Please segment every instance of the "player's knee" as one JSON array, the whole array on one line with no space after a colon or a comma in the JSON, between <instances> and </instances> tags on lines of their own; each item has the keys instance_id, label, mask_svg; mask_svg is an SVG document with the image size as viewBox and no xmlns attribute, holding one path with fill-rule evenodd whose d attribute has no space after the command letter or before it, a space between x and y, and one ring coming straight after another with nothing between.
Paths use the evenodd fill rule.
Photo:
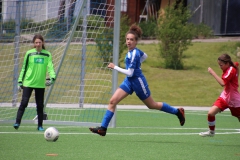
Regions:
<instances>
[{"instance_id":1,"label":"player's knee","mask_svg":"<svg viewBox=\"0 0 240 160\"><path fill-rule=\"evenodd\" d=\"M29 100L28 98L22 98L22 99L20 107L25 108L27 107Z\"/></svg>"},{"instance_id":2,"label":"player's knee","mask_svg":"<svg viewBox=\"0 0 240 160\"><path fill-rule=\"evenodd\" d=\"M117 103L117 101L115 99L111 98L109 102L110 105L116 105Z\"/></svg>"},{"instance_id":3,"label":"player's knee","mask_svg":"<svg viewBox=\"0 0 240 160\"><path fill-rule=\"evenodd\" d=\"M19 111L24 112L26 107L27 106L20 105L19 110Z\"/></svg>"},{"instance_id":4,"label":"player's knee","mask_svg":"<svg viewBox=\"0 0 240 160\"><path fill-rule=\"evenodd\" d=\"M210 112L208 112L208 117L214 117L216 115L214 113Z\"/></svg>"},{"instance_id":5,"label":"player's knee","mask_svg":"<svg viewBox=\"0 0 240 160\"><path fill-rule=\"evenodd\" d=\"M112 105L116 105L116 101L112 99L110 99L109 104Z\"/></svg>"}]
</instances>

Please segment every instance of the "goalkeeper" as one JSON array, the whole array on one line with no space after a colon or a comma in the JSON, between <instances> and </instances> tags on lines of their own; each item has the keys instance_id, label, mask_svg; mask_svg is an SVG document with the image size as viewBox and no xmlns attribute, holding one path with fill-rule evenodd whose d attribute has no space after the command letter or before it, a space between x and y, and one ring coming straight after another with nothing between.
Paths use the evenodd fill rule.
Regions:
<instances>
[{"instance_id":1,"label":"goalkeeper","mask_svg":"<svg viewBox=\"0 0 240 160\"><path fill-rule=\"evenodd\" d=\"M16 123L12 126L17 130L20 126L22 117L25 111L26 106L27 108L33 89L35 92L35 98L37 110L38 120L38 125L37 130L41 131L45 131L44 130L42 126L43 122L44 97L45 87L53 84L56 78L56 76L53 65L52 60L52 56L50 52L46 50L45 51L44 41L43 37L38 34L33 37L32 43L33 41L34 48L30 50L27 51L25 55L22 67L18 80L18 89L20 92L23 90L21 102L17 112ZM50 80L46 82L46 75L47 71L48 71L50 78Z\"/></svg>"}]
</instances>

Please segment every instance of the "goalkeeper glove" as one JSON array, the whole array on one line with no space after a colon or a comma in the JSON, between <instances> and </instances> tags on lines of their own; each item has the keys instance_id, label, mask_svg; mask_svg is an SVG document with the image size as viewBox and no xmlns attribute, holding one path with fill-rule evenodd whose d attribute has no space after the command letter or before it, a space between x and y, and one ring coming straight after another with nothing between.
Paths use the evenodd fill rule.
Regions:
<instances>
[{"instance_id":1,"label":"goalkeeper glove","mask_svg":"<svg viewBox=\"0 0 240 160\"><path fill-rule=\"evenodd\" d=\"M22 82L18 82L18 90L20 93L23 88L23 86Z\"/></svg>"},{"instance_id":2,"label":"goalkeeper glove","mask_svg":"<svg viewBox=\"0 0 240 160\"><path fill-rule=\"evenodd\" d=\"M50 86L54 83L55 79L53 78L49 79L51 78L47 78L46 81L45 85L48 86Z\"/></svg>"}]
</instances>

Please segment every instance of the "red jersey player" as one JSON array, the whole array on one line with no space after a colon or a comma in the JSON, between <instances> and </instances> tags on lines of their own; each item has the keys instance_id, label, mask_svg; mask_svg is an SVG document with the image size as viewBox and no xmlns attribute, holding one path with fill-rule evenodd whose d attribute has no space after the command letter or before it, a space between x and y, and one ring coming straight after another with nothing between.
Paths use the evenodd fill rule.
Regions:
<instances>
[{"instance_id":1,"label":"red jersey player","mask_svg":"<svg viewBox=\"0 0 240 160\"><path fill-rule=\"evenodd\" d=\"M215 132L215 115L218 113L223 111L228 108L231 112L232 116L233 116L237 117L240 122L240 94L238 91L238 77L239 75L238 62L233 63L230 56L227 54L222 54L218 59L218 63L223 72L221 78L215 73L213 69L209 67L208 71L224 89L209 111L207 119L208 119L209 131L199 133L199 135L203 137L210 136L214 136Z\"/></svg>"}]
</instances>

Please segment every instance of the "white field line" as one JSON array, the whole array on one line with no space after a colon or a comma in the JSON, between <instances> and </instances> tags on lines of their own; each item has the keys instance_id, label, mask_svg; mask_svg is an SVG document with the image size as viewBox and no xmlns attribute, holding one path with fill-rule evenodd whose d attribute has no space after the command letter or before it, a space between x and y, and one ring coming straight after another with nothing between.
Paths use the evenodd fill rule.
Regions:
<instances>
[{"instance_id":1,"label":"white field line","mask_svg":"<svg viewBox=\"0 0 240 160\"><path fill-rule=\"evenodd\" d=\"M141 135L145 136L150 135L196 135L200 134L198 132L196 133L188 132L190 133L138 133L109 133L109 132L106 134L111 135L124 135L128 136L137 135ZM156 127L116 127L119 128L126 129L130 128L139 129L149 129L168 130L206 130L206 128L182 128ZM217 128L215 134L223 134L227 135L234 134L240 134L240 129L233 129L221 128ZM0 132L0 134L43 134L43 132L23 132L20 131L16 132ZM60 135L89 135L94 133L89 132L85 133L81 132L77 133L68 133L60 132ZM165 114L167 113L161 112L157 112L154 110L131 110L133 112L149 112L158 114L161 113ZM204 116L207 114L195 114L201 112L200 110L196 111L190 110L188 110L186 114L186 111L185 114L204 115ZM56 128L77 128L75 127L77 126L59 126ZM21 128L37 128L34 126L21 126ZM0 128L12 128L12 126L0 126ZM222 114L218 114L218 116L232 116L229 114L230 115ZM120 109L122 110L117 110L120 111L124 111L122 112L129 111L129 110ZM222 132L218 133L218 131L228 131L226 132ZM80 127L76 127L78 128L86 128L80 126Z\"/></svg>"},{"instance_id":2,"label":"white field line","mask_svg":"<svg viewBox=\"0 0 240 160\"><path fill-rule=\"evenodd\" d=\"M107 133L107 135L112 135L119 136L123 135L124 136L131 136L136 135L147 136L152 135L152 136L156 135L154 136L165 135L197 135L200 133ZM42 134L43 136L43 132L0 132L0 134ZM80 133L66 133L62 132L64 133L60 133L60 135L94 135L94 134L89 132L87 133L82 132ZM225 135L236 134L240 134L240 132L222 132L220 133L214 133L217 135Z\"/></svg>"},{"instance_id":3,"label":"white field line","mask_svg":"<svg viewBox=\"0 0 240 160\"><path fill-rule=\"evenodd\" d=\"M140 135L145 136L150 135L154 136L154 135L158 136L159 135L197 135L200 133L198 132L194 132L196 133L191 132L185 133L176 133L178 132L170 133L148 133L113 133L109 132L106 134L110 135L114 135L119 136L123 135L127 136ZM132 129L148 129L165 130L206 130L206 128L186 128L164 127L116 127L118 128L127 129L131 128ZM220 135L224 134L225 135L236 134L240 134L240 129L224 128L220 128L216 129L216 135ZM43 136L44 132L37 132L39 131L33 132L19 132L14 131L16 132L0 132L0 134L42 134ZM77 132L79 133L73 132L60 132L60 135L89 135L94 133L89 132L85 133L86 132ZM76 126L59 126L56 128L60 129L60 128L64 129L71 128L76 128ZM21 126L21 128L36 128L33 126ZM1 126L1 128L12 128L12 126ZM217 132L219 131L226 131L224 132ZM77 127L80 128L86 128L84 127Z\"/></svg>"},{"instance_id":4,"label":"white field line","mask_svg":"<svg viewBox=\"0 0 240 160\"><path fill-rule=\"evenodd\" d=\"M117 109L124 110L124 109L129 110L136 110L140 109L145 110L150 110L144 105L117 105ZM56 104L48 103L47 106L47 108L67 108L71 109L72 108L76 109L77 107L79 110L79 104ZM186 110L185 111L189 110L194 111L208 111L211 107L210 105L210 107L192 106L172 106L176 108L182 107ZM82 109L97 108L99 109L100 108L106 109L107 108L107 104L84 104ZM0 103L0 107L12 107L12 103ZM36 103L29 103L28 108L32 107L36 107L35 104ZM21 105L19 104L21 103L17 103L17 106ZM229 111L229 109L224 110L227 111Z\"/></svg>"},{"instance_id":5,"label":"white field line","mask_svg":"<svg viewBox=\"0 0 240 160\"><path fill-rule=\"evenodd\" d=\"M202 130L207 129L207 127L205 128L192 128L176 127L117 127L114 129L147 129L164 130ZM58 126L55 128L61 129L59 128L64 129L71 129L69 128L78 129L83 129L88 127L78 126ZM233 128L217 128L216 131L240 131L240 127L239 129ZM19 128L37 128L34 126L22 126ZM0 126L0 128L14 128L11 126ZM44 133L42 132L41 132L36 130L37 133ZM45 128L47 128L50 126L45 126ZM115 128L111 128L111 130L113 129ZM22 132L20 131L19 131L17 132Z\"/></svg>"}]
</instances>

